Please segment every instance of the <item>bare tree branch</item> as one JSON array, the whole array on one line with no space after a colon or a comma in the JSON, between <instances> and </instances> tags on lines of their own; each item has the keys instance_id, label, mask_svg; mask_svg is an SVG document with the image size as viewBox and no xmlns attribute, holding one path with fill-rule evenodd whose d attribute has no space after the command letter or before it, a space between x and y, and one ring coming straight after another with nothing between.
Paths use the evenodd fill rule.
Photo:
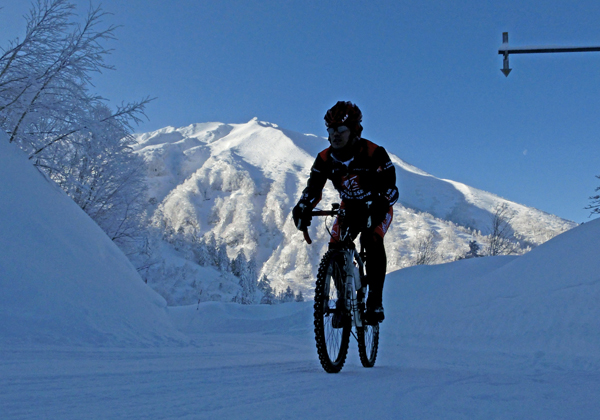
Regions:
<instances>
[{"instance_id":1,"label":"bare tree branch","mask_svg":"<svg viewBox=\"0 0 600 420\"><path fill-rule=\"evenodd\" d=\"M417 252L415 260L413 265L429 265L433 264L437 261L438 257L435 247L434 235L430 230L418 237L416 245Z\"/></svg>"},{"instance_id":2,"label":"bare tree branch","mask_svg":"<svg viewBox=\"0 0 600 420\"><path fill-rule=\"evenodd\" d=\"M517 251L519 247L514 241L514 237L512 228L510 224L514 216L510 211L507 204L502 204L497 206L493 215L491 223L490 241L487 248L487 254L491 256L512 254Z\"/></svg>"}]
</instances>

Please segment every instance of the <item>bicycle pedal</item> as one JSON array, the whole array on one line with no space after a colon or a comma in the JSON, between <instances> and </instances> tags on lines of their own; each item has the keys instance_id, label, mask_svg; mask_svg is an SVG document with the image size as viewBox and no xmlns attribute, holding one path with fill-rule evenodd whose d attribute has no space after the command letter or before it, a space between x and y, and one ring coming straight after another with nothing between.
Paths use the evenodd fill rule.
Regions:
<instances>
[{"instance_id":1,"label":"bicycle pedal","mask_svg":"<svg viewBox=\"0 0 600 420\"><path fill-rule=\"evenodd\" d=\"M382 310L380 311L369 311L365 312L363 319L365 324L374 326L375 325L382 322L385 318L384 312Z\"/></svg>"}]
</instances>

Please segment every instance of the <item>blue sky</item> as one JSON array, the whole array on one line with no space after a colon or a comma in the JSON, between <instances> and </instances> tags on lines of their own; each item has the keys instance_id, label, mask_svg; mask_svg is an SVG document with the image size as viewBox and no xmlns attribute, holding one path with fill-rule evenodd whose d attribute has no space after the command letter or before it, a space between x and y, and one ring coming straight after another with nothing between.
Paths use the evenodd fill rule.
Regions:
<instances>
[{"instance_id":1,"label":"blue sky","mask_svg":"<svg viewBox=\"0 0 600 420\"><path fill-rule=\"evenodd\" d=\"M589 211L584 209L599 182L594 175L600 175L600 53L535 54L510 56L512 72L507 79L500 71L502 59L497 53L504 31L508 31L512 46L535 45L600 46L600 2L596 1L421 1L207 1L189 0L165 2L103 0L102 9L113 14L105 22L119 25L118 40L107 45L115 50L107 61L117 69L95 77L96 91L116 104L149 96L158 98L146 109L149 120L138 127L138 132L210 121L241 124L255 117L298 132L325 135L323 113L339 99L357 103L364 113L364 135L410 163L438 177L458 181L578 222L588 221ZM28 9L26 2L10 0L0 12L0 42L23 34L23 15ZM89 2L76 0L80 14L86 13Z\"/></svg>"}]
</instances>

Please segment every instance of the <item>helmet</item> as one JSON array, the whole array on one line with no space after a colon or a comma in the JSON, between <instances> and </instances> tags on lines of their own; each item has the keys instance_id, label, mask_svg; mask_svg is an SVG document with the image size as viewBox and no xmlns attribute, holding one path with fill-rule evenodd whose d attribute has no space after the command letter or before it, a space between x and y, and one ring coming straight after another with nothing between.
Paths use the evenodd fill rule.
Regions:
<instances>
[{"instance_id":1,"label":"helmet","mask_svg":"<svg viewBox=\"0 0 600 420\"><path fill-rule=\"evenodd\" d=\"M324 118L327 127L337 127L342 125L346 126L359 137L363 129L360 123L362 120L362 113L358 107L358 106L348 101L339 101L332 108L328 110Z\"/></svg>"}]
</instances>

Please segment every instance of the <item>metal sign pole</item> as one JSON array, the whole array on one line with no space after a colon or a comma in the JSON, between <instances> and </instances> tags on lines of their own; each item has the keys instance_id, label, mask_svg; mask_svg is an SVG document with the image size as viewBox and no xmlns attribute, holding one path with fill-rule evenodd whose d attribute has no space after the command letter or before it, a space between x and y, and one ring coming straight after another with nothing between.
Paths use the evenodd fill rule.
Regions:
<instances>
[{"instance_id":1,"label":"metal sign pole","mask_svg":"<svg viewBox=\"0 0 600 420\"><path fill-rule=\"evenodd\" d=\"M600 51L600 47L531 47L513 48L508 46L508 32L504 32L502 35L503 42L497 53L503 55L503 67L501 70L507 78L512 69L509 68L509 54L518 54L541 53L553 53L576 52L596 52Z\"/></svg>"}]
</instances>

